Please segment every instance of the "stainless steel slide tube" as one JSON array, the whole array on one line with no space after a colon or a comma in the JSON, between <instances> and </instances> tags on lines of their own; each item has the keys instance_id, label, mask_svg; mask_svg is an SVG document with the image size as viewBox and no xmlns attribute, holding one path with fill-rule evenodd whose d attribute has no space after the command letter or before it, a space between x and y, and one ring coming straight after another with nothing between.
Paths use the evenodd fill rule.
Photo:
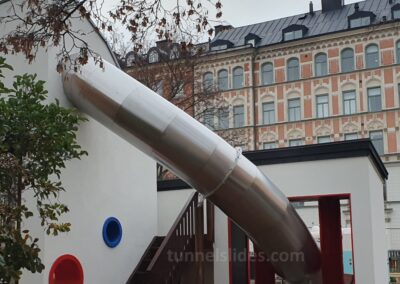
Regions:
<instances>
[{"instance_id":1,"label":"stainless steel slide tube","mask_svg":"<svg viewBox=\"0 0 400 284\"><path fill-rule=\"evenodd\" d=\"M78 72L69 71L62 74L65 93L74 105L94 118L141 150L167 167L216 205L247 233L254 243L268 255L277 272L291 283L322 283L320 272L320 252L310 233L287 199L275 185L251 162L217 135L180 109L117 68L106 62L103 70L91 60L88 64L82 67Z\"/></svg>"}]
</instances>

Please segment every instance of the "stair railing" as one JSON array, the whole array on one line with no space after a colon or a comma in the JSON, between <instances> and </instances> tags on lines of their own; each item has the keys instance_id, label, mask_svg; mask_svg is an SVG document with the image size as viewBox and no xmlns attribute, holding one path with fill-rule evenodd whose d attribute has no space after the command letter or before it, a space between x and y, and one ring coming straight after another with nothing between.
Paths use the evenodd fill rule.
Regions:
<instances>
[{"instance_id":1,"label":"stair railing","mask_svg":"<svg viewBox=\"0 0 400 284\"><path fill-rule=\"evenodd\" d=\"M182 266L189 261L195 261L195 246L196 224L196 210L198 215L199 210L197 210L199 195L196 191L188 201L160 246L147 269L148 274L151 280L149 283L157 283L170 284L179 283L179 279L181 275Z\"/></svg>"}]
</instances>

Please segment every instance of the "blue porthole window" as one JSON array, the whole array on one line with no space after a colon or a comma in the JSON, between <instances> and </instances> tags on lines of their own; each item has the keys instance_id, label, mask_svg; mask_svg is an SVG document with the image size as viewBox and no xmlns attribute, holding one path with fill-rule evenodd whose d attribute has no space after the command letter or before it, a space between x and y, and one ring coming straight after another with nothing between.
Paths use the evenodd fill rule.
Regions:
<instances>
[{"instance_id":1,"label":"blue porthole window","mask_svg":"<svg viewBox=\"0 0 400 284\"><path fill-rule=\"evenodd\" d=\"M117 218L113 217L108 217L104 223L103 228L103 239L106 245L111 248L117 247L122 238L122 228L121 224Z\"/></svg>"}]
</instances>

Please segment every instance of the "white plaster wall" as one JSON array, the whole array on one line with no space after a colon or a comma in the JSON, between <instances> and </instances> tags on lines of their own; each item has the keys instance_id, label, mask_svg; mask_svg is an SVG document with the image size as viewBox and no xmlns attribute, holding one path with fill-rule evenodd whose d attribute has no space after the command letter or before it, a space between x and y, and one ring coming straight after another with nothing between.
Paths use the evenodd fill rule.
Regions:
<instances>
[{"instance_id":1,"label":"white plaster wall","mask_svg":"<svg viewBox=\"0 0 400 284\"><path fill-rule=\"evenodd\" d=\"M220 209L216 207L215 212L215 241L214 248L216 260L214 263L214 284L229 284L229 254L228 231L228 219L226 215Z\"/></svg>"},{"instance_id":2,"label":"white plaster wall","mask_svg":"<svg viewBox=\"0 0 400 284\"><path fill-rule=\"evenodd\" d=\"M388 243L388 249L393 250L400 250L400 202L388 202L386 206L387 206L388 209L392 209L391 213L387 214L387 218L388 216L391 220L386 224L386 228Z\"/></svg>"},{"instance_id":3,"label":"white plaster wall","mask_svg":"<svg viewBox=\"0 0 400 284\"><path fill-rule=\"evenodd\" d=\"M385 165L389 174L387 182L387 200L390 201L400 201L400 163L386 163Z\"/></svg>"},{"instance_id":4,"label":"white plaster wall","mask_svg":"<svg viewBox=\"0 0 400 284\"><path fill-rule=\"evenodd\" d=\"M387 260L387 248L384 217L385 219L384 210L384 197L380 189L382 186L382 182L380 178L376 173L376 169L369 162L368 167L370 173L369 176L369 190L371 194L370 204L369 204L371 211L370 211L372 223L372 233L371 238L373 246L374 264L374 268L375 278L373 283L380 283L389 278L389 274Z\"/></svg>"},{"instance_id":5,"label":"white plaster wall","mask_svg":"<svg viewBox=\"0 0 400 284\"><path fill-rule=\"evenodd\" d=\"M191 195L195 191L192 189L187 189L183 190L174 190L170 191L158 192L157 196L158 212L158 236L165 236L171 228L176 219Z\"/></svg>"},{"instance_id":6,"label":"white plaster wall","mask_svg":"<svg viewBox=\"0 0 400 284\"><path fill-rule=\"evenodd\" d=\"M48 272L54 260L59 256L66 253L74 254L81 261L84 271L85 283L125 283L153 236L157 234L157 212L156 169L155 162L129 144L95 121L91 119L80 127L77 140L90 155L79 161L70 162L62 175L62 179L67 192L62 194L60 200L68 205L71 212L65 216L64 220L72 223L72 232L55 237L44 237L42 232L32 220L27 226L33 228L35 233L40 234L41 244L43 251L43 260L47 268L42 275L31 275L25 272L21 284L48 283ZM14 74L27 73L37 73L40 79L47 81L46 87L49 91L50 99L58 98L63 105L70 106L62 91L62 81L56 70L56 60L57 49L51 47L47 53L41 51L32 65L27 65L22 55L7 56L8 62L13 65L15 70ZM121 221L124 233L120 245L114 249L106 247L102 239L102 226L105 219L110 216L115 216ZM112 58L105 44L96 33L92 32L86 35L85 40L106 60L111 62ZM75 20L74 25L84 31L90 31L92 26L86 21ZM0 14L7 12L6 3L0 6ZM0 26L0 35L6 32L5 26ZM29 194L24 197L29 201Z\"/></svg>"}]
</instances>

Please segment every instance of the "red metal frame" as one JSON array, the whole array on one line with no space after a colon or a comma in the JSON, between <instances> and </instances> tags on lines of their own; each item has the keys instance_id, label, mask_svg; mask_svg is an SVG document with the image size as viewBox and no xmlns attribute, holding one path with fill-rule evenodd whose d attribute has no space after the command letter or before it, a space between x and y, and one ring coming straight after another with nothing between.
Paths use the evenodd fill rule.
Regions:
<instances>
[{"instance_id":1,"label":"red metal frame","mask_svg":"<svg viewBox=\"0 0 400 284\"><path fill-rule=\"evenodd\" d=\"M345 199L349 200L350 219L351 233L352 252L353 258L353 265L354 283L356 283L355 270L354 247L354 243L352 218L351 193L342 193L340 194L334 194L316 195L296 196L288 197L289 201L293 202L300 201L317 201L323 198L336 198L340 200L344 200ZM231 240L232 236L231 235L231 230L232 222L228 217L228 238L229 260L229 283L232 284L232 266L231 253L232 247ZM249 262L248 277L248 282L250 282L250 262ZM250 253L249 254L249 259L250 260Z\"/></svg>"},{"instance_id":2,"label":"red metal frame","mask_svg":"<svg viewBox=\"0 0 400 284\"><path fill-rule=\"evenodd\" d=\"M231 284L233 283L232 274L232 260L231 256L232 248L232 222L228 217L228 252L229 270L229 283Z\"/></svg>"}]
</instances>

